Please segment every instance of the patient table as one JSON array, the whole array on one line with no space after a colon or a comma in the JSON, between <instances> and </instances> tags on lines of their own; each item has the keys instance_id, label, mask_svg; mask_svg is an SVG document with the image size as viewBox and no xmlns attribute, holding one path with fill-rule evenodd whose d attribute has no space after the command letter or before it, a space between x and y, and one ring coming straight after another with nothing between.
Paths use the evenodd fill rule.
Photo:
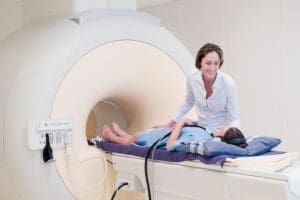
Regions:
<instances>
[{"instance_id":1,"label":"patient table","mask_svg":"<svg viewBox=\"0 0 300 200\"><path fill-rule=\"evenodd\" d=\"M193 161L171 162L155 160L148 165L152 198L160 200L194 200L198 199L205 200L215 199L222 200L292 200L300 199L300 164L298 161L298 153L285 153L283 154L236 158L237 159L227 158L223 167L216 164L208 164L198 161ZM119 153L109 153L105 154L110 158L117 173L116 186L124 182L130 183L124 190L133 191L145 192L147 198L144 168L144 158L136 156Z\"/></svg>"}]
</instances>

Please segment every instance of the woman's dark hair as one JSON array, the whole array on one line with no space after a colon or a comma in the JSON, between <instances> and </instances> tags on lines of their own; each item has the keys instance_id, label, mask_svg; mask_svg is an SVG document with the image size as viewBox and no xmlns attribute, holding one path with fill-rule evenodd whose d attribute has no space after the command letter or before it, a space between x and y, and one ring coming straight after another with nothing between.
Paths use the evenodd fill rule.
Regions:
<instances>
[{"instance_id":1,"label":"woman's dark hair","mask_svg":"<svg viewBox=\"0 0 300 200\"><path fill-rule=\"evenodd\" d=\"M238 128L232 127L226 131L224 136L220 139L223 139L221 140L229 144L237 145L238 146L242 148L244 148L248 145L244 136L241 131Z\"/></svg>"},{"instance_id":2,"label":"woman's dark hair","mask_svg":"<svg viewBox=\"0 0 300 200\"><path fill-rule=\"evenodd\" d=\"M201 47L197 54L195 64L196 68L201 69L201 64L202 60L205 56L207 54L211 52L215 52L219 55L220 61L220 67L221 67L224 61L223 56L223 52L221 48L217 45L210 43L208 43Z\"/></svg>"}]
</instances>

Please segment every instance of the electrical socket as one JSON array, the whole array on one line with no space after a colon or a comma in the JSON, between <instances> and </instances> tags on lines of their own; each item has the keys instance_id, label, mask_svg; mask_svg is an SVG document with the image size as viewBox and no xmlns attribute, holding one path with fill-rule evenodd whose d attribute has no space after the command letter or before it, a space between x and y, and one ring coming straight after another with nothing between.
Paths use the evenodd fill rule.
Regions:
<instances>
[{"instance_id":1,"label":"electrical socket","mask_svg":"<svg viewBox=\"0 0 300 200\"><path fill-rule=\"evenodd\" d=\"M123 187L122 188L122 189L127 191L142 192L144 191L143 184L142 186L141 182L137 176L133 174L125 173L118 173L115 186L116 186L116 188L123 183L127 183L129 184Z\"/></svg>"}]
</instances>

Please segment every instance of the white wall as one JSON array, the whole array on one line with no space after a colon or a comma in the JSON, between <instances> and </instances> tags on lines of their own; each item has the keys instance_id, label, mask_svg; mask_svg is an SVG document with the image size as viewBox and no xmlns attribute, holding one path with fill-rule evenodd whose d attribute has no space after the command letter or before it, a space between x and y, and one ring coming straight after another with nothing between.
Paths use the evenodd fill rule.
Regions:
<instances>
[{"instance_id":1,"label":"white wall","mask_svg":"<svg viewBox=\"0 0 300 200\"><path fill-rule=\"evenodd\" d=\"M193 55L195 55L199 47L203 44L209 41L215 42L221 45L223 35L221 31L222 25L222 15L223 5L221 0L180 0L175 2L168 3L158 6L142 9L146 12L159 17L162 21L162 25L175 34L190 50ZM201 2L205 2L205 9L201 8L203 3ZM214 14L210 16L212 12Z\"/></svg>"},{"instance_id":2,"label":"white wall","mask_svg":"<svg viewBox=\"0 0 300 200\"><path fill-rule=\"evenodd\" d=\"M190 50L194 56L199 47L208 42L213 42L219 44L225 52L225 62L222 70L232 76L237 82L239 89L239 98L243 132L247 135L261 134L281 137L284 143L279 148L300 151L300 147L296 144L300 138L298 131L298 115L300 111L300 95L296 87L300 84L300 41L299 37L300 33L300 1L296 0L180 0L170 4L144 9L148 13L161 17L163 25L172 31Z\"/></svg>"},{"instance_id":3,"label":"white wall","mask_svg":"<svg viewBox=\"0 0 300 200\"><path fill-rule=\"evenodd\" d=\"M5 38L11 33L15 30L21 26L21 8L22 10L21 4L22 6L21 0L0 0L0 43Z\"/></svg>"}]
</instances>

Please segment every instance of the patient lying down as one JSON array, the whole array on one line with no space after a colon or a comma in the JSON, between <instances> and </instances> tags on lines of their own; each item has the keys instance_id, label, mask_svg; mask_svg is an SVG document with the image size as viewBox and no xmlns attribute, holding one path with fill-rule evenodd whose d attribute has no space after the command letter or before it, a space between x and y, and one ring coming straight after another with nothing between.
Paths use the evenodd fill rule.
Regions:
<instances>
[{"instance_id":1,"label":"patient lying down","mask_svg":"<svg viewBox=\"0 0 300 200\"><path fill-rule=\"evenodd\" d=\"M215 134L209 134L205 128L194 125L192 127L192 120L188 119L184 119L178 122L173 130L169 128L160 128L148 130L136 133L131 135L121 129L119 125L115 123L112 124L113 130L112 130L106 125L103 126L101 132L104 139L109 141L113 143L128 145L134 143L145 147L149 147L156 141L161 138L168 133L172 132L169 138L163 140L160 144L160 148L166 148L171 151L175 149L178 144L186 144L197 143L198 149L203 142L213 140L235 145L243 148L247 146L246 140L244 136L240 130L234 127L224 126L217 130Z\"/></svg>"}]
</instances>

